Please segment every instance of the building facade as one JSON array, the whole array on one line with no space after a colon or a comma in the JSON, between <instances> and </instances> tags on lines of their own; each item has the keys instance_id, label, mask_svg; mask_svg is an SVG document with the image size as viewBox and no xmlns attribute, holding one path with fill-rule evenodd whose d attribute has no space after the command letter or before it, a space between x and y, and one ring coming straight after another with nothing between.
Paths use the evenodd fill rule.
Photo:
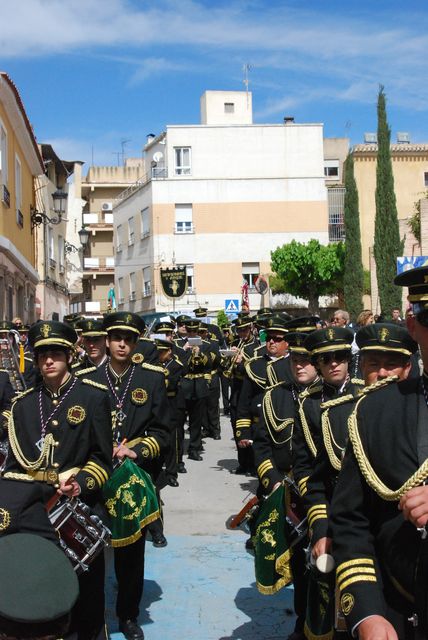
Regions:
<instances>
[{"instance_id":1,"label":"building facade","mask_svg":"<svg viewBox=\"0 0 428 640\"><path fill-rule=\"evenodd\" d=\"M118 196L113 208L116 262L115 289L119 308L145 313L177 310L188 311L199 305L215 310L223 308L226 300L240 300L242 282L249 282L250 307L259 308L260 298L254 287L257 276L270 273L270 251L294 239L303 243L314 237L324 243L328 243L328 209L324 175L323 128L321 124L300 124L287 120L284 124L252 125L251 92L207 92L201 99L201 125L168 126L165 132L149 140L145 148L147 173L141 179ZM173 265L187 265L188 285L186 295L175 303L164 295L160 283L160 269Z\"/></svg>"},{"instance_id":2,"label":"building facade","mask_svg":"<svg viewBox=\"0 0 428 640\"><path fill-rule=\"evenodd\" d=\"M36 288L39 278L35 265L35 249L31 217L36 205L35 179L44 174L43 161L17 88L6 73L0 72L0 319L12 320L16 316L20 316L24 323L32 323L36 317L35 303L36 297Z\"/></svg>"}]
</instances>

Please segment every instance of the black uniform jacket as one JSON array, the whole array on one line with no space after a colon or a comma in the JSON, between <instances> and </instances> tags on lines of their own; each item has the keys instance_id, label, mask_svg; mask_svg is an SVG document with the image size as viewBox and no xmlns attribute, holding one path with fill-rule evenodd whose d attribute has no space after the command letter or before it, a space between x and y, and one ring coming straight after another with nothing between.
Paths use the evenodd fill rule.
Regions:
<instances>
[{"instance_id":1,"label":"black uniform jacket","mask_svg":"<svg viewBox=\"0 0 428 640\"><path fill-rule=\"evenodd\" d=\"M210 390L210 384L212 376L212 372L217 369L220 364L220 358L218 346L214 346L210 341L202 340L202 344L199 347L199 351L196 355L192 349L184 352L190 353L186 362L187 369L181 383L182 394L185 400L199 399L208 397ZM181 344L185 345L188 340L184 340Z\"/></svg>"},{"instance_id":2,"label":"black uniform jacket","mask_svg":"<svg viewBox=\"0 0 428 640\"><path fill-rule=\"evenodd\" d=\"M399 499L408 489L421 484L428 476L428 455L426 441L423 448L417 441L425 435L428 422L428 411L421 380L412 378L398 383L392 383L357 400L349 425L349 442L333 497L331 517L333 548L337 569L337 581L341 596L341 603L350 629L369 614L385 615L386 603L395 610L409 615L415 611L414 594L425 595L427 575L423 562L419 565L425 587L416 589L415 572L422 543L421 536L413 524L405 520L398 508Z\"/></svg>"},{"instance_id":3,"label":"black uniform jacket","mask_svg":"<svg viewBox=\"0 0 428 640\"><path fill-rule=\"evenodd\" d=\"M106 389L90 380L78 379L71 375L55 396L42 384L21 394L15 401L12 407L9 423L9 435L10 447L5 470L5 478L10 474L32 474L23 458L33 463L40 457L40 450L36 444L41 438L42 425L41 412L44 421L48 420L45 435L52 434L57 445L53 449L52 457L48 462L48 466L53 467L66 480L73 471L81 488L81 499L92 504L99 491L112 472L112 435L110 403ZM53 494L54 488L49 485L49 489ZM47 465L43 464L41 470Z\"/></svg>"},{"instance_id":4,"label":"black uniform jacket","mask_svg":"<svg viewBox=\"0 0 428 640\"><path fill-rule=\"evenodd\" d=\"M245 365L245 374L238 402L237 411L237 418L235 430L235 434L237 441L244 439L253 439L253 431L257 428L252 426L259 422L259 407L261 404L267 381L266 375L267 366L271 359L266 355L249 360Z\"/></svg>"},{"instance_id":5,"label":"black uniform jacket","mask_svg":"<svg viewBox=\"0 0 428 640\"><path fill-rule=\"evenodd\" d=\"M294 382L291 370L290 362L290 357L287 355L274 360L269 362L267 369L267 386L273 386L285 382L291 385Z\"/></svg>"},{"instance_id":6,"label":"black uniform jacket","mask_svg":"<svg viewBox=\"0 0 428 640\"><path fill-rule=\"evenodd\" d=\"M146 464L160 456L161 452L169 446L170 430L170 417L168 401L166 391L165 377L161 367L144 362L140 364L131 364L121 377L115 377L108 363L96 369L90 376L107 386L110 397L111 407L113 411L114 438L117 443L126 438L126 445L137 454L136 463L146 468L151 465ZM117 405L117 396L123 403L121 410L125 416L124 420L119 419L119 409Z\"/></svg>"}]
</instances>

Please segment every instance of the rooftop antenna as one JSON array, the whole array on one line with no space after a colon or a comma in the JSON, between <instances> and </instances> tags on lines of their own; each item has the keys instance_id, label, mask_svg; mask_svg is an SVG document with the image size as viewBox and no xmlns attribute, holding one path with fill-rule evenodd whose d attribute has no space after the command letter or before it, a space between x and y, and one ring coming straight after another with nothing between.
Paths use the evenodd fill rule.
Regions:
<instances>
[{"instance_id":1,"label":"rooftop antenna","mask_svg":"<svg viewBox=\"0 0 428 640\"><path fill-rule=\"evenodd\" d=\"M121 146L122 150L121 154L122 158L122 164L124 167L125 161L125 145L129 143L132 140L130 139L122 139L121 142Z\"/></svg>"},{"instance_id":2,"label":"rooftop antenna","mask_svg":"<svg viewBox=\"0 0 428 640\"><path fill-rule=\"evenodd\" d=\"M246 62L243 66L244 77L243 84L244 84L246 88L247 104L247 109L249 105L249 71L254 67L250 64Z\"/></svg>"}]
</instances>

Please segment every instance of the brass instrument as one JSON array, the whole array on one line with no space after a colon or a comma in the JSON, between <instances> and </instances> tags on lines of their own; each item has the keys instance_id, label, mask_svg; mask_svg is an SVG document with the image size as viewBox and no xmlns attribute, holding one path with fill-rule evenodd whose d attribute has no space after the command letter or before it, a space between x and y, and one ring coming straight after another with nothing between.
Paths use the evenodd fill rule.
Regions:
<instances>
[{"instance_id":1,"label":"brass instrument","mask_svg":"<svg viewBox=\"0 0 428 640\"><path fill-rule=\"evenodd\" d=\"M18 357L8 338L2 338L0 341L0 368L7 370L9 375L12 386L16 392L22 392L27 388L23 376L23 374L20 369Z\"/></svg>"},{"instance_id":2,"label":"brass instrument","mask_svg":"<svg viewBox=\"0 0 428 640\"><path fill-rule=\"evenodd\" d=\"M233 376L233 371L236 365L238 358L242 355L244 348L245 344L245 340L244 339L240 339L238 344L236 353L232 356L231 361L228 367L223 372L223 376L229 379Z\"/></svg>"}]
</instances>

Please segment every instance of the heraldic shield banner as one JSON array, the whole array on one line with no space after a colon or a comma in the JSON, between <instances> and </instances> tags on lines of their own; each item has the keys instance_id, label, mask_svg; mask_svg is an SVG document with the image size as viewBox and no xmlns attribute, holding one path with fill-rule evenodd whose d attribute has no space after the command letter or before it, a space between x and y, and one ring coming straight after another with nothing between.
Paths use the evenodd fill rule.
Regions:
<instances>
[{"instance_id":1,"label":"heraldic shield banner","mask_svg":"<svg viewBox=\"0 0 428 640\"><path fill-rule=\"evenodd\" d=\"M175 267L173 268L165 268L160 270L161 283L164 294L170 298L180 298L185 295L187 288L187 278L186 267Z\"/></svg>"}]
</instances>

